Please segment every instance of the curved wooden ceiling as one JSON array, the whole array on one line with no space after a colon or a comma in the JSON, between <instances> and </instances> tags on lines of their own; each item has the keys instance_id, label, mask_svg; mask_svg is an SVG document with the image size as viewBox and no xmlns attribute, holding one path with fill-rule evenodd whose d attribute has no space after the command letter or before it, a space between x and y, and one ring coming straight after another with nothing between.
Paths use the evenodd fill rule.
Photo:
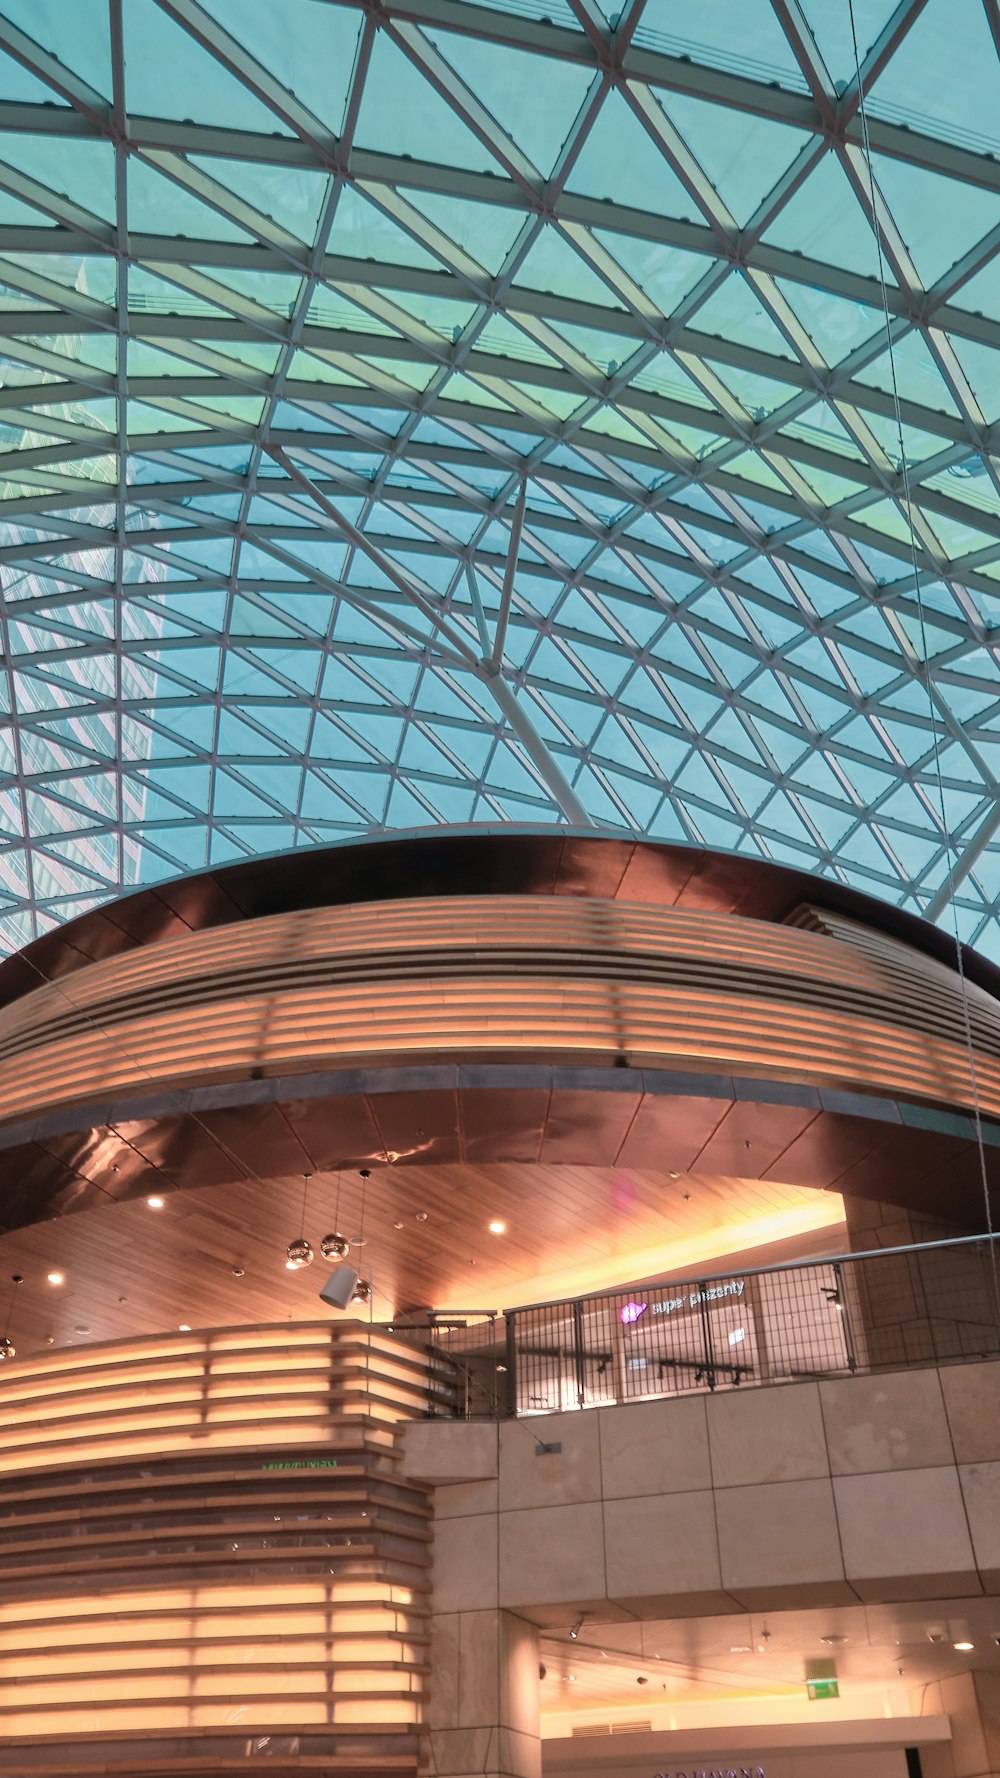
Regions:
<instances>
[{"instance_id":1,"label":"curved wooden ceiling","mask_svg":"<svg viewBox=\"0 0 1000 1778\"><path fill-rule=\"evenodd\" d=\"M373 1172L363 1200L359 1172L317 1175L309 1183L305 1232L315 1248L338 1221L347 1238L365 1237L353 1254L373 1280L375 1317L387 1318L406 1306L497 1309L676 1271L690 1273L751 1250L760 1262L844 1250L843 1203L839 1195L769 1182L705 1175L671 1177L655 1170L510 1163L498 1165L392 1166ZM285 1248L303 1224L303 1179L281 1176L176 1193L156 1212L141 1199L35 1225L0 1238L0 1311L5 1316L12 1272L22 1274L12 1326L19 1357L61 1346L175 1329L183 1323L198 1327L338 1316L318 1300L331 1267L318 1256L310 1268L291 1274L284 1267ZM487 1225L496 1218L507 1224L503 1237L492 1236ZM65 1284L49 1286L48 1272L62 1272Z\"/></svg>"}]
</instances>

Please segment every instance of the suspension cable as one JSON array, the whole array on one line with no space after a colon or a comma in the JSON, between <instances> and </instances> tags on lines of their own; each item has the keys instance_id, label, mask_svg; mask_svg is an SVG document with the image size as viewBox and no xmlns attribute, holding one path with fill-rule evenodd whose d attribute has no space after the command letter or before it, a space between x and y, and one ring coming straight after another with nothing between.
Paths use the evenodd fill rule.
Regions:
<instances>
[{"instance_id":1,"label":"suspension cable","mask_svg":"<svg viewBox=\"0 0 1000 1778\"><path fill-rule=\"evenodd\" d=\"M934 769L952 921L956 968L959 980L961 1009L987 1234L990 1238L995 1306L1000 1319L1000 1285L982 1120L980 1094L975 1058L967 976L956 899L954 847L949 825L941 759L941 729L933 692L926 617L913 516L908 462L905 444L888 297L886 269L873 168L864 84L861 68L853 0L848 1L860 119L871 216L878 257L879 281L899 454L899 464L912 567L920 647L916 677L923 680L927 697Z\"/></svg>"}]
</instances>

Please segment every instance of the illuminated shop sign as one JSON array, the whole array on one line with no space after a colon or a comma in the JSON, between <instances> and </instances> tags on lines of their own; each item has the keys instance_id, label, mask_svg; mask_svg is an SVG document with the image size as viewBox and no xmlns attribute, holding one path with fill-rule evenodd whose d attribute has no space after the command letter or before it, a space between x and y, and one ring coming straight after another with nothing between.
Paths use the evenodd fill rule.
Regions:
<instances>
[{"instance_id":1,"label":"illuminated shop sign","mask_svg":"<svg viewBox=\"0 0 1000 1778\"><path fill-rule=\"evenodd\" d=\"M717 1285L710 1286L652 1304L651 1311L653 1315L668 1315L683 1309L694 1308L709 1303L729 1298L741 1298L745 1290L745 1281L740 1279L726 1281Z\"/></svg>"},{"instance_id":2,"label":"illuminated shop sign","mask_svg":"<svg viewBox=\"0 0 1000 1778\"><path fill-rule=\"evenodd\" d=\"M755 1765L736 1767L723 1765L718 1767L692 1767L686 1770L656 1773L653 1778L766 1778L764 1766Z\"/></svg>"},{"instance_id":3,"label":"illuminated shop sign","mask_svg":"<svg viewBox=\"0 0 1000 1778\"><path fill-rule=\"evenodd\" d=\"M261 1470L297 1470L306 1469L310 1470L334 1468L338 1466L338 1459L305 1459L285 1460L262 1462Z\"/></svg>"}]
</instances>

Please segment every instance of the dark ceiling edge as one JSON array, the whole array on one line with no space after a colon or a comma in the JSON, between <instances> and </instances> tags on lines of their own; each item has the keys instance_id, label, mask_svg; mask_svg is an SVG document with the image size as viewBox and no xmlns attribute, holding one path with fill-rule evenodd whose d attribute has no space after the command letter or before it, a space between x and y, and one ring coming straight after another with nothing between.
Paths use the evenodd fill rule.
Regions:
<instances>
[{"instance_id":1,"label":"dark ceiling edge","mask_svg":"<svg viewBox=\"0 0 1000 1778\"><path fill-rule=\"evenodd\" d=\"M395 1066L276 1076L134 1094L111 1101L87 1101L0 1127L0 1152L57 1136L131 1121L201 1114L266 1104L349 1097L460 1091L616 1093L663 1098L694 1097L726 1101L797 1107L944 1135L971 1143L979 1141L975 1116L946 1106L776 1079L676 1072L651 1068L614 1069L543 1063L441 1063L424 1066ZM983 1141L991 1148L1000 1149L1000 1120L981 1119Z\"/></svg>"},{"instance_id":2,"label":"dark ceiling edge","mask_svg":"<svg viewBox=\"0 0 1000 1778\"><path fill-rule=\"evenodd\" d=\"M902 941L953 969L958 967L953 937L918 917L858 891L770 862L596 830L506 825L441 827L375 834L327 846L258 857L131 892L52 931L0 964L0 1007L49 980L61 978L90 963L191 931L322 906L454 894L564 894L708 910L781 924L804 902L841 914ZM1000 1000L1000 969L969 947L962 946L963 967L970 980Z\"/></svg>"}]
</instances>

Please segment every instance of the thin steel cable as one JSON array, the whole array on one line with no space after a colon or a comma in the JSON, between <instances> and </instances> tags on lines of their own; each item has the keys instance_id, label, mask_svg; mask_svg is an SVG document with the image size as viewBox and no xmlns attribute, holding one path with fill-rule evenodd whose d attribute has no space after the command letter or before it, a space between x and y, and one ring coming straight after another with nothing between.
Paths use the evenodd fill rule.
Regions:
<instances>
[{"instance_id":1,"label":"thin steel cable","mask_svg":"<svg viewBox=\"0 0 1000 1778\"><path fill-rule=\"evenodd\" d=\"M954 849L949 826L941 760L941 732L932 687L925 612L912 511L909 472L904 437L888 299L886 272L872 161L864 85L862 77L853 0L848 1L863 146L868 180L872 224L877 250L884 325L899 450L899 466L903 490L919 631L922 675L927 698L932 740L932 750L943 840L963 1026L966 1049L987 1236L989 1240L996 1312L1000 1320L1000 1284L982 1122L980 1095L975 1060L968 987L956 900Z\"/></svg>"},{"instance_id":2,"label":"thin steel cable","mask_svg":"<svg viewBox=\"0 0 1000 1778\"><path fill-rule=\"evenodd\" d=\"M21 1274L13 1274L11 1278L12 1288L11 1295L9 1300L3 1338L5 1344L9 1338L14 1306L19 1287L23 1280Z\"/></svg>"}]
</instances>

